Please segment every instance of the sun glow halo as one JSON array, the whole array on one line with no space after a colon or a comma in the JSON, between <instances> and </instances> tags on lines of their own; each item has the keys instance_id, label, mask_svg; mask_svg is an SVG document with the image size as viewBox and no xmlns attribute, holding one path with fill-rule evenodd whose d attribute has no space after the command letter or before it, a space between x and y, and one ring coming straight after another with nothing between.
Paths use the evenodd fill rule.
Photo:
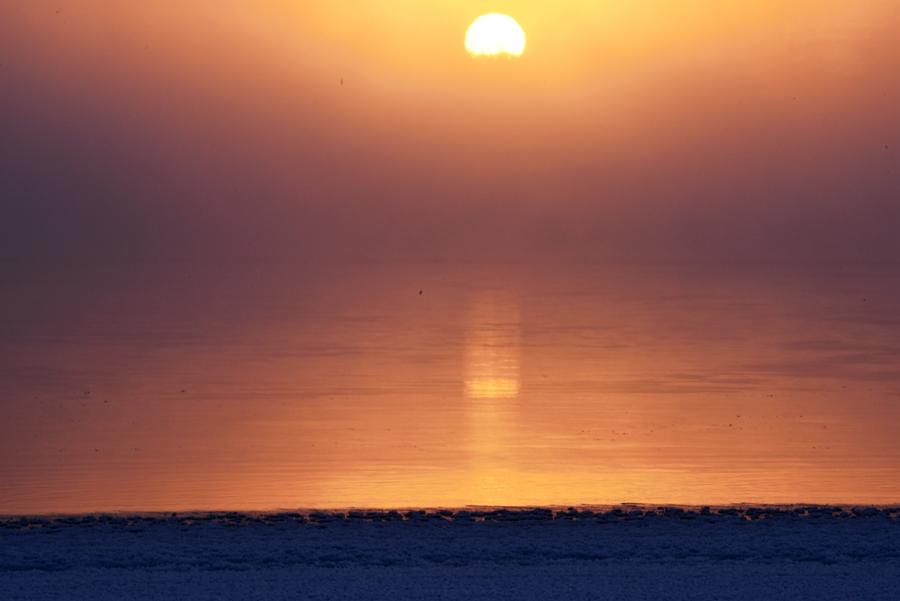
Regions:
<instances>
[{"instance_id":1,"label":"sun glow halo","mask_svg":"<svg viewBox=\"0 0 900 601\"><path fill-rule=\"evenodd\" d=\"M511 16L495 13L479 16L470 26L466 33L465 46L467 51L474 57L507 55L513 57L520 57L524 52L526 44L526 36L524 30Z\"/></svg>"}]
</instances>

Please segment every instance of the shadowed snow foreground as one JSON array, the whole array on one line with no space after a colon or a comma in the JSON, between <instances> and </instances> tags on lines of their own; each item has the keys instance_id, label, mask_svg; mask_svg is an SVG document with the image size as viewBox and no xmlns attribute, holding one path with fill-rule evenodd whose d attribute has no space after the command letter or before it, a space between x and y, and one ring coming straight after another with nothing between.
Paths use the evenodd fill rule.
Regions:
<instances>
[{"instance_id":1,"label":"shadowed snow foreground","mask_svg":"<svg viewBox=\"0 0 900 601\"><path fill-rule=\"evenodd\" d=\"M496 510L489 511L302 513L253 515L233 513L138 517L103 516L0 519L0 598L7 600L88 599L732 599L894 599L900 579L900 522L897 509L804 508L699 510L628 508L604 511Z\"/></svg>"}]
</instances>

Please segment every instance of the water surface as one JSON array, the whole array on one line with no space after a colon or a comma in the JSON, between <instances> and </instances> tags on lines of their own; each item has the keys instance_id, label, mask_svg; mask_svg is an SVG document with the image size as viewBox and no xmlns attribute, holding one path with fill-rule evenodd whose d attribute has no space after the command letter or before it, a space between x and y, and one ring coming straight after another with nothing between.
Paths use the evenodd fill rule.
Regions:
<instances>
[{"instance_id":1,"label":"water surface","mask_svg":"<svg viewBox=\"0 0 900 601\"><path fill-rule=\"evenodd\" d=\"M2 288L0 467L0 513L78 512L115 510L268 509L289 507L518 505L640 502L700 504L817 502L887 503L900 499L900 369L900 274L895 270L816 273L743 270L732 274L668 267L633 269L578 265L469 265L406 267L379 266L337 271L265 266L228 271L162 266L153 272L15 278Z\"/></svg>"}]
</instances>

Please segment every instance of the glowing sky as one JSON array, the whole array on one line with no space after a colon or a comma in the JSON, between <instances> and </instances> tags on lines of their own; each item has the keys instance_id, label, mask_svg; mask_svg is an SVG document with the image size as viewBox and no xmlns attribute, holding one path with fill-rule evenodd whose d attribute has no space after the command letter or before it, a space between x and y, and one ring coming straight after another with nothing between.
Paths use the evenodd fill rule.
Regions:
<instances>
[{"instance_id":1,"label":"glowing sky","mask_svg":"<svg viewBox=\"0 0 900 601\"><path fill-rule=\"evenodd\" d=\"M709 255L745 261L880 261L896 255L898 118L897 11L894 1L709 2L503 2L494 8L514 15L529 34L529 53L519 61L473 62L462 48L465 29L486 8L481 2L189 2L145 2L138 6L95 1L19 3L0 27L4 172L4 256L77 254L182 257L226 252L246 256L300 257L339 240L342 254L358 257L417 255L425 259L527 254L617 260L708 260Z\"/></svg>"}]
</instances>

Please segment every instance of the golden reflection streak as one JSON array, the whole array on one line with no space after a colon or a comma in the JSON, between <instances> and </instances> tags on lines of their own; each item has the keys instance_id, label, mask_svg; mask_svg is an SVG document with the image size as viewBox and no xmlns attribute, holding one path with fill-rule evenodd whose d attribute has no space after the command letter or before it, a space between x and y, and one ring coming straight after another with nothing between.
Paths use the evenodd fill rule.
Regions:
<instances>
[{"instance_id":1,"label":"golden reflection streak","mask_svg":"<svg viewBox=\"0 0 900 601\"><path fill-rule=\"evenodd\" d=\"M517 397L520 390L519 365L520 341L520 324L518 307L514 302L499 297L495 294L490 294L475 301L471 314L466 339L466 373L465 384L467 396L471 399L508 399Z\"/></svg>"},{"instance_id":2,"label":"golden reflection streak","mask_svg":"<svg viewBox=\"0 0 900 601\"><path fill-rule=\"evenodd\" d=\"M521 330L518 303L497 293L486 293L474 301L468 320L465 350L465 390L467 398L466 411L468 434L465 447L470 460L470 502L478 504L496 504L512 498L517 491L514 463L515 418L516 400L520 392L520 362Z\"/></svg>"}]
</instances>

